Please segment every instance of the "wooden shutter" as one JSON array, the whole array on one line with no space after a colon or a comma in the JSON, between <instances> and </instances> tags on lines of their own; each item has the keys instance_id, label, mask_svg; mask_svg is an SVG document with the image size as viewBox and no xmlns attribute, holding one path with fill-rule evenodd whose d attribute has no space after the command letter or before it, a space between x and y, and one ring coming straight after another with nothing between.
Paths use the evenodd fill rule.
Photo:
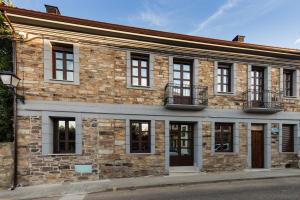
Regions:
<instances>
[{"instance_id":1,"label":"wooden shutter","mask_svg":"<svg viewBox=\"0 0 300 200\"><path fill-rule=\"evenodd\" d=\"M282 152L294 152L294 126L292 125L283 125L282 128Z\"/></svg>"}]
</instances>

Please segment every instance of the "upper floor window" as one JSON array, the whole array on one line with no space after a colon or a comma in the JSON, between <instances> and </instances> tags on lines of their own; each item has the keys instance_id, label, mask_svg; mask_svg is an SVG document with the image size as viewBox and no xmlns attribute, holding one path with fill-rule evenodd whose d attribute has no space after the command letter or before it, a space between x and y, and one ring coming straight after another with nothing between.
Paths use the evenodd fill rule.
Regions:
<instances>
[{"instance_id":1,"label":"upper floor window","mask_svg":"<svg viewBox=\"0 0 300 200\"><path fill-rule=\"evenodd\" d=\"M233 124L229 123L216 123L215 126L215 152L233 152Z\"/></svg>"},{"instance_id":2,"label":"upper floor window","mask_svg":"<svg viewBox=\"0 0 300 200\"><path fill-rule=\"evenodd\" d=\"M218 63L217 74L217 92L224 93L232 92L231 84L232 80L232 69L231 71L232 66L231 64L223 63Z\"/></svg>"},{"instance_id":3,"label":"upper floor window","mask_svg":"<svg viewBox=\"0 0 300 200\"><path fill-rule=\"evenodd\" d=\"M283 84L284 96L294 96L293 91L293 71L291 70L284 70L283 73Z\"/></svg>"},{"instance_id":4,"label":"upper floor window","mask_svg":"<svg viewBox=\"0 0 300 200\"><path fill-rule=\"evenodd\" d=\"M52 46L53 58L53 79L57 80L68 81L74 81L74 61L73 46L71 45L65 45L55 44Z\"/></svg>"},{"instance_id":5,"label":"upper floor window","mask_svg":"<svg viewBox=\"0 0 300 200\"><path fill-rule=\"evenodd\" d=\"M141 86L146 87L150 86L149 75L149 55L137 54L131 54L131 73L132 71L131 78L131 82L132 86Z\"/></svg>"},{"instance_id":6,"label":"upper floor window","mask_svg":"<svg viewBox=\"0 0 300 200\"><path fill-rule=\"evenodd\" d=\"M53 126L54 134L54 139L53 137L54 145L53 152L58 154L63 153L75 153L75 149L76 131L76 127L75 118L53 118L53 122L54 128Z\"/></svg>"},{"instance_id":7,"label":"upper floor window","mask_svg":"<svg viewBox=\"0 0 300 200\"><path fill-rule=\"evenodd\" d=\"M151 151L151 140L150 125L150 121L130 121L130 152L133 153L150 153Z\"/></svg>"}]
</instances>

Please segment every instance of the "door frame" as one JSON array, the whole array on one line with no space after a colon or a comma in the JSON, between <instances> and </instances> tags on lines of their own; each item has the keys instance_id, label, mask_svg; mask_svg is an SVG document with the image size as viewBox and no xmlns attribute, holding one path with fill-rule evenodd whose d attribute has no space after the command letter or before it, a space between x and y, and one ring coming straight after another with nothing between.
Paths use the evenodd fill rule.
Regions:
<instances>
[{"instance_id":1,"label":"door frame","mask_svg":"<svg viewBox=\"0 0 300 200\"><path fill-rule=\"evenodd\" d=\"M202 121L198 121L182 119L183 120L165 120L165 168L166 172L169 172L170 170L170 150L169 152L170 146L170 123L173 122L183 122L194 123L194 132L193 130L194 136L194 162L192 167L194 167L195 171L196 171L200 172L202 168L203 164L202 141L203 141L202 136Z\"/></svg>"},{"instance_id":2,"label":"door frame","mask_svg":"<svg viewBox=\"0 0 300 200\"><path fill-rule=\"evenodd\" d=\"M253 123L249 122L247 124L247 168L252 169L252 125L263 125L264 129L263 133L264 135L264 168L261 169L270 169L271 167L271 123L269 122L267 123L258 121Z\"/></svg>"}]
</instances>

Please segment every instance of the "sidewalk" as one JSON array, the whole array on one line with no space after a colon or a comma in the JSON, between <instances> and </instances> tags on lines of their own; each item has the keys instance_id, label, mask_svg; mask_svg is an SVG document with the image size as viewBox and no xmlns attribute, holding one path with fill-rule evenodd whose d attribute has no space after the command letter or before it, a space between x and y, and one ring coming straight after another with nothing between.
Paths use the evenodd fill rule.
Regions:
<instances>
[{"instance_id":1,"label":"sidewalk","mask_svg":"<svg viewBox=\"0 0 300 200\"><path fill-rule=\"evenodd\" d=\"M0 191L0 199L31 199L45 197L50 197L61 196L67 194L73 194L88 193L109 191L114 190L135 189L139 188L156 187L175 185L198 184L232 181L244 180L267 179L272 179L286 177L300 177L300 169L274 169L267 171L256 171L252 170L235 172L219 173L180 174L161 177L142 177L134 178L112 179L93 181L77 182L73 183L51 184L42 185L36 186L20 187L13 191Z\"/></svg>"}]
</instances>

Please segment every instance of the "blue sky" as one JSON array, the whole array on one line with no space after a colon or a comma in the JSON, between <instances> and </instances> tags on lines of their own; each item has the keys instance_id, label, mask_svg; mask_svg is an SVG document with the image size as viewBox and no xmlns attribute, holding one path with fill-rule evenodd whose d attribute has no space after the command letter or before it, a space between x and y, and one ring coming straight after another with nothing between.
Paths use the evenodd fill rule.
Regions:
<instances>
[{"instance_id":1,"label":"blue sky","mask_svg":"<svg viewBox=\"0 0 300 200\"><path fill-rule=\"evenodd\" d=\"M14 6L43 11L44 11L44 4L55 5L59 7L62 14L64 15L114 23L167 31L230 40L237 34L246 35L246 42L293 48L300 49L300 0L81 0L13 0Z\"/></svg>"}]
</instances>

